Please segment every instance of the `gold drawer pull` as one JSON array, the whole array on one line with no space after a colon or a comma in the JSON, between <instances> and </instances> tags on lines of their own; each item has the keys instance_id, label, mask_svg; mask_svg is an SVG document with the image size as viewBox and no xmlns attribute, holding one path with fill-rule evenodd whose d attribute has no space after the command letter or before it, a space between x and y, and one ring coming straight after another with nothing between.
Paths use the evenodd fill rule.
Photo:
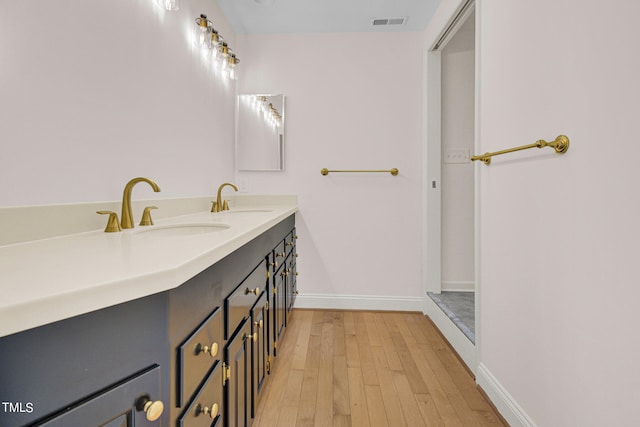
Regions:
<instances>
[{"instance_id":1,"label":"gold drawer pull","mask_svg":"<svg viewBox=\"0 0 640 427\"><path fill-rule=\"evenodd\" d=\"M261 288L257 287L254 289L246 288L245 291L245 295L252 294L256 295L257 297L260 293L260 289Z\"/></svg>"},{"instance_id":2,"label":"gold drawer pull","mask_svg":"<svg viewBox=\"0 0 640 427\"><path fill-rule=\"evenodd\" d=\"M260 330L263 326L263 319L258 320L260 321L256 321L254 322L255 326L257 326Z\"/></svg>"},{"instance_id":3,"label":"gold drawer pull","mask_svg":"<svg viewBox=\"0 0 640 427\"><path fill-rule=\"evenodd\" d=\"M136 403L136 409L145 413L146 419L149 421L154 421L158 419L162 414L164 409L164 405L162 401L158 400L153 402L148 395L143 395Z\"/></svg>"},{"instance_id":4,"label":"gold drawer pull","mask_svg":"<svg viewBox=\"0 0 640 427\"><path fill-rule=\"evenodd\" d=\"M215 419L219 413L219 406L217 403L213 403L210 407L204 406L200 404L198 404L195 410L195 415L196 417L202 414L207 415L211 418Z\"/></svg>"},{"instance_id":5,"label":"gold drawer pull","mask_svg":"<svg viewBox=\"0 0 640 427\"><path fill-rule=\"evenodd\" d=\"M199 343L196 346L195 350L195 354L198 355L202 353L208 354L212 357L216 356L218 352L219 346L217 342L215 342L211 344L211 346L203 345Z\"/></svg>"}]
</instances>

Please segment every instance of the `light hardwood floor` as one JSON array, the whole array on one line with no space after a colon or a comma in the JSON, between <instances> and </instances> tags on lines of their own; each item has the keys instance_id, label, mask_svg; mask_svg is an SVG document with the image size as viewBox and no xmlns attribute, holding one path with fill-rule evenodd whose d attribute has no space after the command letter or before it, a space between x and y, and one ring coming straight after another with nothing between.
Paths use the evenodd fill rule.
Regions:
<instances>
[{"instance_id":1,"label":"light hardwood floor","mask_svg":"<svg viewBox=\"0 0 640 427\"><path fill-rule=\"evenodd\" d=\"M279 344L279 353L264 391L253 427L314 426L393 426L503 426L502 421L477 389L473 379L429 320L419 313L304 310L294 309L284 337Z\"/></svg>"}]
</instances>

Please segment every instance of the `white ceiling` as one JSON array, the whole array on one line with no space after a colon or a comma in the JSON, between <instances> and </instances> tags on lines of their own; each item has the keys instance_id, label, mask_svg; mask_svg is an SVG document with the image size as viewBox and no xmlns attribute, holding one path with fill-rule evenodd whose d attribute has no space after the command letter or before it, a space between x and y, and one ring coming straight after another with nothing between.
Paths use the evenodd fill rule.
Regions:
<instances>
[{"instance_id":1,"label":"white ceiling","mask_svg":"<svg viewBox=\"0 0 640 427\"><path fill-rule=\"evenodd\" d=\"M441 0L216 0L236 33L299 33L322 32L367 32L390 31L423 31L434 13ZM401 18L407 16L406 23L399 25L372 26L372 18Z\"/></svg>"}]
</instances>

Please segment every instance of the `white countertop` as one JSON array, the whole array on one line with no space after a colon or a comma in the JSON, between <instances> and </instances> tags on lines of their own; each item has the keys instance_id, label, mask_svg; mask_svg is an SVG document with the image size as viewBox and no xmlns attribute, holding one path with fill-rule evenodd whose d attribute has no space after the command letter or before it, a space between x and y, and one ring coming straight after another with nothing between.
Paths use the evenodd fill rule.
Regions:
<instances>
[{"instance_id":1,"label":"white countertop","mask_svg":"<svg viewBox=\"0 0 640 427\"><path fill-rule=\"evenodd\" d=\"M0 246L0 337L42 325L171 289L177 287L297 211L295 202L275 205L241 206L227 212L215 213L203 212L154 221L154 226L140 227L115 233L92 231L4 246ZM230 227L214 232L181 236L162 236L146 231L151 228L161 228L173 224L225 224Z\"/></svg>"}]
</instances>

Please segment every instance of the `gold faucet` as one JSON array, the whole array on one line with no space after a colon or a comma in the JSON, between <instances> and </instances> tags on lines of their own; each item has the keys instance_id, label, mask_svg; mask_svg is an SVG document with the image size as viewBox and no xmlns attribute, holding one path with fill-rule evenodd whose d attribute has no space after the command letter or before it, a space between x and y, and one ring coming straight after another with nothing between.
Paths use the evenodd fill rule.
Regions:
<instances>
[{"instance_id":1,"label":"gold faucet","mask_svg":"<svg viewBox=\"0 0 640 427\"><path fill-rule=\"evenodd\" d=\"M226 186L230 186L236 191L238 191L238 189L234 184L230 183L223 183L218 189L217 194L217 198L212 207L211 212L220 212L225 210L229 210L228 202L225 200L223 203L221 195L222 189Z\"/></svg>"},{"instance_id":2,"label":"gold faucet","mask_svg":"<svg viewBox=\"0 0 640 427\"><path fill-rule=\"evenodd\" d=\"M131 180L127 183L124 189L123 196L122 205L121 224L121 228L126 229L134 228L133 218L131 204L131 195L133 187L139 182L143 181L149 184L153 188L154 192L159 192L160 190L159 186L153 181L149 179L143 177L139 177Z\"/></svg>"}]
</instances>

